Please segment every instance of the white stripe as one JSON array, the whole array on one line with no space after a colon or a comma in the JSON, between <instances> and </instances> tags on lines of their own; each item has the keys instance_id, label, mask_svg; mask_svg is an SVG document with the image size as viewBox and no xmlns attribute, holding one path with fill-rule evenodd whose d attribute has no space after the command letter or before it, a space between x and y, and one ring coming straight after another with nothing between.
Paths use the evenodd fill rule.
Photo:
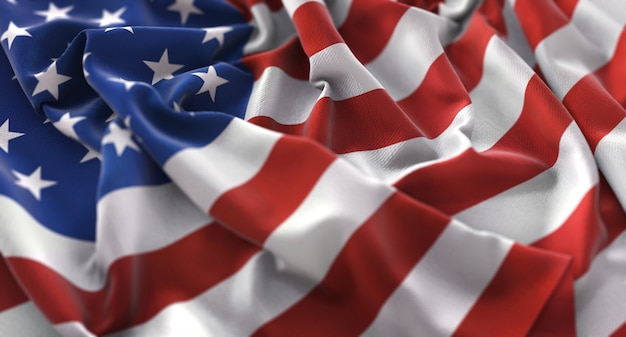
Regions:
<instances>
[{"instance_id":1,"label":"white stripe","mask_svg":"<svg viewBox=\"0 0 626 337\"><path fill-rule=\"evenodd\" d=\"M374 78L356 58L344 43L338 43L323 49L310 57L310 82L316 87L322 90L322 96L327 96L336 101L354 97L376 89L382 88L381 84Z\"/></svg>"},{"instance_id":2,"label":"white stripe","mask_svg":"<svg viewBox=\"0 0 626 337\"><path fill-rule=\"evenodd\" d=\"M41 263L54 270L76 286L85 290L92 291L100 290L105 285L108 269L114 261L125 256L146 252L164 247L209 223L211 219L194 206L188 198L172 183L159 186L150 186L126 188L114 191L103 197L98 204L97 239L96 243L69 238L49 230L30 215L17 203L9 198L0 195L0 223L4 224L0 229L0 246L5 256L25 257ZM21 226L13 226L17 222Z\"/></svg>"},{"instance_id":3,"label":"white stripe","mask_svg":"<svg viewBox=\"0 0 626 337\"><path fill-rule=\"evenodd\" d=\"M46 228L35 219L15 201L4 196L0 195L0 235L0 246L4 257L23 257L33 259L52 268L56 271L80 285L90 285L96 282L96 274L89 272L90 267L88 262L95 250L95 246L92 242L69 238L58 234Z\"/></svg>"},{"instance_id":4,"label":"white stripe","mask_svg":"<svg viewBox=\"0 0 626 337\"><path fill-rule=\"evenodd\" d=\"M276 142L280 138L280 134L251 124L235 117L216 139L204 147L184 149L171 156L164 165L164 170L192 200L200 209L207 212L220 195L227 191L244 183L253 177L261 168Z\"/></svg>"},{"instance_id":5,"label":"white stripe","mask_svg":"<svg viewBox=\"0 0 626 337\"><path fill-rule=\"evenodd\" d=\"M363 336L451 336L498 270L504 259L512 246L512 242L485 232L475 231L460 223L452 221L438 238L426 254L415 266L401 284L387 300L374 321ZM418 218L416 224L420 223Z\"/></svg>"},{"instance_id":6,"label":"white stripe","mask_svg":"<svg viewBox=\"0 0 626 337\"><path fill-rule=\"evenodd\" d=\"M475 9L482 1L470 0L445 0L439 4L439 15L450 18L450 19L459 21L462 20L468 20L472 15Z\"/></svg>"},{"instance_id":7,"label":"white stripe","mask_svg":"<svg viewBox=\"0 0 626 337\"><path fill-rule=\"evenodd\" d=\"M534 55L532 50L511 3L511 1L505 1L502 12L504 19L507 34L506 41L507 43L514 51L520 57L532 68L536 63Z\"/></svg>"},{"instance_id":8,"label":"white stripe","mask_svg":"<svg viewBox=\"0 0 626 337\"><path fill-rule=\"evenodd\" d=\"M450 21L429 12L413 8L409 8L401 18L395 28L393 33L382 52L377 58L367 65L367 69L377 78L394 100L398 101L408 96L416 90L422 82L433 61L443 53L442 45L447 45L452 39L456 26Z\"/></svg>"},{"instance_id":9,"label":"white stripe","mask_svg":"<svg viewBox=\"0 0 626 337\"><path fill-rule=\"evenodd\" d=\"M0 336L31 337L54 337L59 335L34 304L30 301L0 312Z\"/></svg>"},{"instance_id":10,"label":"white stripe","mask_svg":"<svg viewBox=\"0 0 626 337\"><path fill-rule=\"evenodd\" d=\"M320 178L310 193L294 212L277 228L273 231L264 244L265 248L274 253L281 262L286 271L303 275L314 280L320 280L326 273L332 262L356 229L377 210L380 206L394 191L391 187L376 180L366 178L351 165L339 158L331 164Z\"/></svg>"},{"instance_id":11,"label":"white stripe","mask_svg":"<svg viewBox=\"0 0 626 337\"><path fill-rule=\"evenodd\" d=\"M472 105L468 105L458 112L455 118L448 128L437 137L431 140L425 137L414 138L374 150L353 152L340 155L367 176L374 177L389 184L393 184L408 174L424 167L455 157L471 147L468 136L471 132L473 111Z\"/></svg>"},{"instance_id":12,"label":"white stripe","mask_svg":"<svg viewBox=\"0 0 626 337\"><path fill-rule=\"evenodd\" d=\"M71 321L73 322L68 322L54 325L54 328L64 337L97 337L96 335L87 330L82 322Z\"/></svg>"},{"instance_id":13,"label":"white stripe","mask_svg":"<svg viewBox=\"0 0 626 337\"><path fill-rule=\"evenodd\" d=\"M265 3L260 3L252 6L250 10L253 18L250 22L254 29L251 37L244 47L244 56L277 48L292 38L296 36L296 31L290 16L284 8L273 13ZM342 26L348 16L350 7L353 2L350 0L335 0L326 2L334 25L338 27Z\"/></svg>"},{"instance_id":14,"label":"white stripe","mask_svg":"<svg viewBox=\"0 0 626 337\"><path fill-rule=\"evenodd\" d=\"M594 259L588 272L576 281L575 286L576 316L577 334L581 337L591 336L596 337L608 336L626 322L626 230L618 237Z\"/></svg>"},{"instance_id":15,"label":"white stripe","mask_svg":"<svg viewBox=\"0 0 626 337\"><path fill-rule=\"evenodd\" d=\"M364 179L360 173L345 161L338 159L329 167L303 202L270 236L264 244L266 249L249 260L244 267L232 276L192 300L170 305L148 322L110 336L169 336L188 335L247 336L273 318L285 311L308 293L324 275L339 252L355 230L393 193L393 189L381 183ZM224 324L233 317L247 317L236 324Z\"/></svg>"},{"instance_id":16,"label":"white stripe","mask_svg":"<svg viewBox=\"0 0 626 337\"><path fill-rule=\"evenodd\" d=\"M556 163L550 168L531 179L459 213L454 216L473 228L488 231L499 234L524 244L529 244L557 230L576 208L584 196L598 181L596 166L588 146L581 132L573 121L562 135L559 148L559 154Z\"/></svg>"},{"instance_id":17,"label":"white stripe","mask_svg":"<svg viewBox=\"0 0 626 337\"><path fill-rule=\"evenodd\" d=\"M609 58L598 52L597 47L587 40L577 28L572 24L568 24L558 30L540 42L535 51L536 59L541 68L548 83L558 98L562 99L577 82L585 76L607 62Z\"/></svg>"},{"instance_id":18,"label":"white stripe","mask_svg":"<svg viewBox=\"0 0 626 337\"><path fill-rule=\"evenodd\" d=\"M471 136L472 144L477 151L485 151L497 143L510 129L519 118L524 105L526 88L530 79L534 73L498 36L494 35L487 45L483 62L483 72L480 82L470 94L474 108L474 123Z\"/></svg>"},{"instance_id":19,"label":"white stripe","mask_svg":"<svg viewBox=\"0 0 626 337\"><path fill-rule=\"evenodd\" d=\"M321 4L325 6L324 2L321 0L284 0L283 4L288 13L290 17L292 17L296 10L305 4L311 2L316 2Z\"/></svg>"},{"instance_id":20,"label":"white stripe","mask_svg":"<svg viewBox=\"0 0 626 337\"><path fill-rule=\"evenodd\" d=\"M619 13L625 13L623 0L619 2L621 8L603 8L613 2L613 7L616 5L614 1L605 1L601 4L596 0L591 1L587 0L579 0L572 17L571 23L593 44L596 46L596 51L604 55L607 60L611 58L616 49L618 41L623 29L626 18L623 14L620 19ZM612 12L617 14L616 18L611 18Z\"/></svg>"},{"instance_id":21,"label":"white stripe","mask_svg":"<svg viewBox=\"0 0 626 337\"><path fill-rule=\"evenodd\" d=\"M296 34L295 28L289 16L285 10L280 10L276 12L271 12L269 8L265 3L253 5L250 10L253 18L250 23L253 27L253 33L244 47L244 54L247 55L274 49L281 45Z\"/></svg>"},{"instance_id":22,"label":"white stripe","mask_svg":"<svg viewBox=\"0 0 626 337\"><path fill-rule=\"evenodd\" d=\"M291 77L279 68L271 66L266 68L260 78L255 81L248 102L245 118L247 120L253 117L260 116L269 116L274 120L282 124L290 125L303 123L307 121L314 106L321 94L321 90L313 86L307 81L298 80Z\"/></svg>"},{"instance_id":23,"label":"white stripe","mask_svg":"<svg viewBox=\"0 0 626 337\"><path fill-rule=\"evenodd\" d=\"M600 169L605 176L620 202L623 208L626 209L626 180L624 174L624 169L626 166L626 119L623 119L617 126L601 139L596 148L594 154Z\"/></svg>"},{"instance_id":24,"label":"white stripe","mask_svg":"<svg viewBox=\"0 0 626 337\"><path fill-rule=\"evenodd\" d=\"M595 71L611 59L615 51L626 20L626 12L621 1L610 0L598 1L580 0L573 14L571 22L544 39L537 47L535 53L538 62L544 71L544 75L558 97L562 99L575 83L588 74Z\"/></svg>"},{"instance_id":25,"label":"white stripe","mask_svg":"<svg viewBox=\"0 0 626 337\"><path fill-rule=\"evenodd\" d=\"M172 304L165 308L148 322L108 336L113 337L172 336L248 336L261 326L290 307L304 296L315 286L315 282L278 270L275 260L270 252L263 251L253 257L235 274L209 290L189 301ZM235 317L246 318L237 320L236 324L232 324Z\"/></svg>"},{"instance_id":26,"label":"white stripe","mask_svg":"<svg viewBox=\"0 0 626 337\"><path fill-rule=\"evenodd\" d=\"M344 23L350 13L350 9L352 5L352 0L329 0L325 2L329 11L335 27L341 27Z\"/></svg>"},{"instance_id":27,"label":"white stripe","mask_svg":"<svg viewBox=\"0 0 626 337\"><path fill-rule=\"evenodd\" d=\"M119 189L107 194L97 204L97 240L95 244L97 251L95 258L97 268L103 271L96 274L105 274L111 264L116 260L125 256L152 251L166 246L188 235L214 220L201 211L189 200L175 184L169 183L158 186L144 186ZM93 283L88 288L95 290L104 286L102 277L99 283Z\"/></svg>"},{"instance_id":28,"label":"white stripe","mask_svg":"<svg viewBox=\"0 0 626 337\"><path fill-rule=\"evenodd\" d=\"M455 29L453 24L429 12L413 9L409 9L398 22L390 39L381 54L364 68L344 44L336 44L324 49L311 57L311 81L293 79L278 67L268 67L254 84L246 111L246 120L256 116L268 116L282 124L291 125L303 123L308 120L313 106L320 97L330 97L336 100L349 99L375 89L384 88L394 100L400 100L408 96L418 89L433 61L443 53L441 43L448 44ZM439 36L428 33L434 27L438 30ZM347 4L349 0L338 0L337 4Z\"/></svg>"}]
</instances>

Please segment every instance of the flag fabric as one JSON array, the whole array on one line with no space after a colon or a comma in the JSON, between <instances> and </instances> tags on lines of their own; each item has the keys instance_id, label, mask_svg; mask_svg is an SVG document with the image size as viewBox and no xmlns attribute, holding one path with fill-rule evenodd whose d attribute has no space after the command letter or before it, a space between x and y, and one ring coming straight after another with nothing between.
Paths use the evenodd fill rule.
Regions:
<instances>
[{"instance_id":1,"label":"flag fabric","mask_svg":"<svg viewBox=\"0 0 626 337\"><path fill-rule=\"evenodd\" d=\"M0 0L0 184L0 336L626 336L626 32L626 4L621 0L326 0L220 0L70 1Z\"/></svg>"}]
</instances>

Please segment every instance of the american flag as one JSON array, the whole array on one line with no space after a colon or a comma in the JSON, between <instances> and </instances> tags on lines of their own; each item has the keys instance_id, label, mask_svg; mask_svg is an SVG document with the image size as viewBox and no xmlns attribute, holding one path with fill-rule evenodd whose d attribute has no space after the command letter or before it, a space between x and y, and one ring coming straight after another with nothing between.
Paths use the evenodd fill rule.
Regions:
<instances>
[{"instance_id":1,"label":"american flag","mask_svg":"<svg viewBox=\"0 0 626 337\"><path fill-rule=\"evenodd\" d=\"M0 0L0 195L0 336L546 336L626 336L626 5L623 0L150 0L132 1Z\"/></svg>"}]
</instances>

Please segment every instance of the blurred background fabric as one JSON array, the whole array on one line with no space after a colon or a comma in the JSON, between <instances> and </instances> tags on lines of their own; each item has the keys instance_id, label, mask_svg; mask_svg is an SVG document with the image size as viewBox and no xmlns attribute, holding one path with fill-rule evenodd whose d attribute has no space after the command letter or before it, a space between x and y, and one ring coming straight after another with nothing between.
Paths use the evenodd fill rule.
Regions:
<instances>
[{"instance_id":1,"label":"blurred background fabric","mask_svg":"<svg viewBox=\"0 0 626 337\"><path fill-rule=\"evenodd\" d=\"M0 336L435 336L626 336L626 3L622 0L140 0L75 1L0 0L0 297Z\"/></svg>"}]
</instances>

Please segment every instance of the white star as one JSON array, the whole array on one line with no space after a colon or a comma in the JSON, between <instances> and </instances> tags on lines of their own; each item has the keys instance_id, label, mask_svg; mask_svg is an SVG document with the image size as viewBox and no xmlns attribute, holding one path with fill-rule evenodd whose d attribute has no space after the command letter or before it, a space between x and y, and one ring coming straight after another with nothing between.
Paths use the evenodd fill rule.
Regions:
<instances>
[{"instance_id":1,"label":"white star","mask_svg":"<svg viewBox=\"0 0 626 337\"><path fill-rule=\"evenodd\" d=\"M175 11L180 13L181 19L181 23L184 24L186 23L191 13L192 14L200 14L198 15L205 14L201 10L193 5L194 0L175 0L175 3L166 8L169 11Z\"/></svg>"},{"instance_id":2,"label":"white star","mask_svg":"<svg viewBox=\"0 0 626 337\"><path fill-rule=\"evenodd\" d=\"M56 128L67 136L77 140L79 139L74 127L77 123L85 119L85 117L71 117L69 112L64 114L58 121L53 123Z\"/></svg>"},{"instance_id":3,"label":"white star","mask_svg":"<svg viewBox=\"0 0 626 337\"><path fill-rule=\"evenodd\" d=\"M174 72L184 67L184 65L178 64L170 64L169 61L168 51L166 48L158 62L150 61L143 61L154 73L152 81L152 85L153 85L164 79L172 79Z\"/></svg>"},{"instance_id":4,"label":"white star","mask_svg":"<svg viewBox=\"0 0 626 337\"><path fill-rule=\"evenodd\" d=\"M63 83L70 80L71 77L63 75L57 73L56 62L53 62L46 71L34 75L38 81L38 82L32 94L34 96L41 92L48 91L56 99L58 99L59 91L59 86Z\"/></svg>"},{"instance_id":5,"label":"white star","mask_svg":"<svg viewBox=\"0 0 626 337\"><path fill-rule=\"evenodd\" d=\"M232 30L232 28L230 27L216 27L212 28L204 28L205 34L202 43L205 43L213 39L213 38L217 39L218 42L220 46L223 44L224 38L224 34Z\"/></svg>"},{"instance_id":6,"label":"white star","mask_svg":"<svg viewBox=\"0 0 626 337\"><path fill-rule=\"evenodd\" d=\"M32 37L30 33L28 33L26 29L21 27L16 26L12 21L11 21L6 31L1 35L0 40L1 41L8 39L8 45L9 49L10 49L15 38L21 36Z\"/></svg>"},{"instance_id":7,"label":"white star","mask_svg":"<svg viewBox=\"0 0 626 337\"><path fill-rule=\"evenodd\" d=\"M125 30L133 34L134 34L134 31L132 27L130 26L125 26L123 27L114 27L106 28L104 31L105 33L108 32L115 30L119 30L120 29Z\"/></svg>"},{"instance_id":8,"label":"white star","mask_svg":"<svg viewBox=\"0 0 626 337\"><path fill-rule=\"evenodd\" d=\"M193 75L197 76L203 80L203 85L196 94L197 95L208 91L212 100L215 101L216 90L218 86L230 82L223 78L218 76L214 67L210 65L206 73L198 72L200 73L193 73Z\"/></svg>"},{"instance_id":9,"label":"white star","mask_svg":"<svg viewBox=\"0 0 626 337\"><path fill-rule=\"evenodd\" d=\"M16 138L20 137L24 135L23 133L13 132L12 133L9 129L9 119L7 119L0 127L0 148L5 151L4 152L8 153L9 151L9 141Z\"/></svg>"},{"instance_id":10,"label":"white star","mask_svg":"<svg viewBox=\"0 0 626 337\"><path fill-rule=\"evenodd\" d=\"M75 6L70 6L62 8L58 8L54 3L50 2L49 6L47 11L35 11L34 13L37 15L46 17L45 21L47 22L59 19L68 19L69 17L67 13L71 11Z\"/></svg>"},{"instance_id":11,"label":"white star","mask_svg":"<svg viewBox=\"0 0 626 337\"><path fill-rule=\"evenodd\" d=\"M123 84L125 88L126 91L128 91L135 85L139 83L140 82L133 81L129 81L122 78L109 78L110 81L117 83Z\"/></svg>"},{"instance_id":12,"label":"white star","mask_svg":"<svg viewBox=\"0 0 626 337\"><path fill-rule=\"evenodd\" d=\"M94 22L98 23L100 27L104 27L116 24L124 24L125 22L126 21L121 18L121 15L125 12L126 8L127 7L123 7L112 13L105 9L102 12L102 17L99 19L95 19Z\"/></svg>"},{"instance_id":13,"label":"white star","mask_svg":"<svg viewBox=\"0 0 626 337\"><path fill-rule=\"evenodd\" d=\"M140 149L136 143L131 138L132 134L130 130L123 129L115 123L110 123L110 132L102 138L102 145L113 144L115 148L117 156L121 156L127 147L131 148L137 151L140 151Z\"/></svg>"},{"instance_id":14,"label":"white star","mask_svg":"<svg viewBox=\"0 0 626 337\"><path fill-rule=\"evenodd\" d=\"M101 160L101 157L99 152L92 149L88 147L86 147L88 151L83 157L80 161L80 163L83 163L93 159L97 159Z\"/></svg>"},{"instance_id":15,"label":"white star","mask_svg":"<svg viewBox=\"0 0 626 337\"><path fill-rule=\"evenodd\" d=\"M55 181L41 179L41 165L36 170L29 175L26 175L13 170L12 172L17 179L16 184L21 187L27 189L39 201L41 197L41 190L52 186L58 183Z\"/></svg>"}]
</instances>

